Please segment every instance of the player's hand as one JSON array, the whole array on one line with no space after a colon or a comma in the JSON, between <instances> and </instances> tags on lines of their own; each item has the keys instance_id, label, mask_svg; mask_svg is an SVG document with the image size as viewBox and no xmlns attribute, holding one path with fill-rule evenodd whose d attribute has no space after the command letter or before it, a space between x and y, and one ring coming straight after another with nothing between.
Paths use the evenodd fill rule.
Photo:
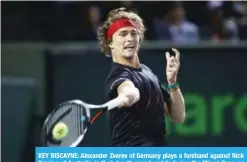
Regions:
<instances>
[{"instance_id":1,"label":"player's hand","mask_svg":"<svg viewBox=\"0 0 247 162\"><path fill-rule=\"evenodd\" d=\"M172 48L172 49L175 53L175 57L170 54L169 52L166 52L166 62L167 60L166 68L166 72L168 84L175 84L177 81L177 76L180 66L180 52L176 49Z\"/></svg>"}]
</instances>

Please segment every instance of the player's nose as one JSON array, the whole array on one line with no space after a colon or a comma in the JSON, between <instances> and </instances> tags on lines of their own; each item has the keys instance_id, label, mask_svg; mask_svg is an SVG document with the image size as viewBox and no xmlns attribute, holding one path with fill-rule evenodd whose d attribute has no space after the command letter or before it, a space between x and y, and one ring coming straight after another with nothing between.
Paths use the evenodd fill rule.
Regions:
<instances>
[{"instance_id":1,"label":"player's nose","mask_svg":"<svg viewBox=\"0 0 247 162\"><path fill-rule=\"evenodd\" d=\"M130 34L132 33L128 33L127 37L126 35L126 40L128 41L132 41L133 40L133 36Z\"/></svg>"}]
</instances>

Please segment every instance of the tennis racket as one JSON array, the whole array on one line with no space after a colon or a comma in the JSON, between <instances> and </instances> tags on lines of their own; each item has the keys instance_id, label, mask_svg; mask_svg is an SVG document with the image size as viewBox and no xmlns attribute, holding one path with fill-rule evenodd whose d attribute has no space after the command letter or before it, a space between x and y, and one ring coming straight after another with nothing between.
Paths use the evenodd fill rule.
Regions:
<instances>
[{"instance_id":1,"label":"tennis racket","mask_svg":"<svg viewBox=\"0 0 247 162\"><path fill-rule=\"evenodd\" d=\"M120 98L116 98L104 104L100 105L94 105L86 103L80 100L72 100L64 102L58 105L47 117L43 125L41 134L42 142L43 146L48 147L61 147L65 146L70 147L75 147L79 145L83 139L87 131L89 126L95 122L104 112L116 108L120 105ZM68 129L67 134L64 138L60 139L54 138L53 134L55 129L54 129L59 123L63 123ZM95 115L95 116L91 118L91 110L95 110L97 109L102 110ZM58 132L56 132L58 135L64 133L62 129L58 130Z\"/></svg>"}]
</instances>

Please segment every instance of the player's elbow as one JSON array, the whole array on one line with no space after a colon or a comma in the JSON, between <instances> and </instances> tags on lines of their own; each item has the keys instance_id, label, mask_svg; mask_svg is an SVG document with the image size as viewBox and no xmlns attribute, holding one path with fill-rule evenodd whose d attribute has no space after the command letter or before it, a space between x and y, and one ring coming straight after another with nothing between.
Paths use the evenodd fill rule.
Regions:
<instances>
[{"instance_id":1,"label":"player's elbow","mask_svg":"<svg viewBox=\"0 0 247 162\"><path fill-rule=\"evenodd\" d=\"M183 113L182 114L180 118L179 123L184 123L186 119L186 113L185 112Z\"/></svg>"},{"instance_id":2,"label":"player's elbow","mask_svg":"<svg viewBox=\"0 0 247 162\"><path fill-rule=\"evenodd\" d=\"M186 118L186 113L184 113L186 112L182 113L179 115L173 118L173 121L176 123L184 123Z\"/></svg>"},{"instance_id":3,"label":"player's elbow","mask_svg":"<svg viewBox=\"0 0 247 162\"><path fill-rule=\"evenodd\" d=\"M140 93L139 89L135 87L134 90L135 102L139 101L140 99Z\"/></svg>"}]
</instances>

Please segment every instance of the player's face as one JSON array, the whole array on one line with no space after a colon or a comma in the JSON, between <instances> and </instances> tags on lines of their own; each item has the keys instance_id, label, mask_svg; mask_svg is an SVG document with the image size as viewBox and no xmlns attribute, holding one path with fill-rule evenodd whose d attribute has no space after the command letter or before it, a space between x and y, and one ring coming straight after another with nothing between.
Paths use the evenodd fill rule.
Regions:
<instances>
[{"instance_id":1,"label":"player's face","mask_svg":"<svg viewBox=\"0 0 247 162\"><path fill-rule=\"evenodd\" d=\"M139 48L139 36L137 31L136 28L132 27L123 27L113 34L112 38L112 42L110 46L112 50L112 54L116 55L116 57L123 57L127 59L131 59L136 55Z\"/></svg>"}]
</instances>

